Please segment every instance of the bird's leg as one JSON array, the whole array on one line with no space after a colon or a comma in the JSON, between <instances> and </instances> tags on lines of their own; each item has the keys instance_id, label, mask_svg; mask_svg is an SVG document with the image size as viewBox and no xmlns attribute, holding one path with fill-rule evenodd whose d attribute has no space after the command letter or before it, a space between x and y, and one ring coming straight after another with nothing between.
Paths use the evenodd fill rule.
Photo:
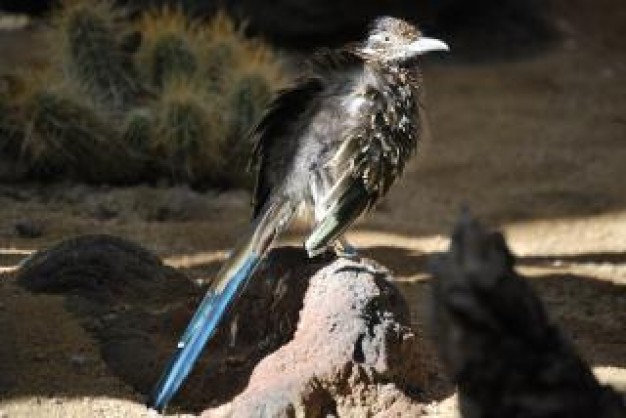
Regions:
<instances>
[{"instance_id":1,"label":"bird's leg","mask_svg":"<svg viewBox=\"0 0 626 418\"><path fill-rule=\"evenodd\" d=\"M352 245L348 242L345 236L340 236L334 243L334 249L337 256L339 257L351 259L358 259L359 257L358 250Z\"/></svg>"},{"instance_id":2,"label":"bird's leg","mask_svg":"<svg viewBox=\"0 0 626 418\"><path fill-rule=\"evenodd\" d=\"M371 198L363 183L359 180L355 181L348 172L338 180L339 186L333 186L332 195L337 195L336 198L331 199L332 204L325 211L322 219L318 221L305 242L305 247L309 254L318 254L328 247L333 245L346 231L351 224L366 210ZM337 191L343 188L343 192Z\"/></svg>"},{"instance_id":3,"label":"bird's leg","mask_svg":"<svg viewBox=\"0 0 626 418\"><path fill-rule=\"evenodd\" d=\"M333 185L331 177L328 170L320 170L316 177L324 193L317 196L319 200L316 204L316 211L315 218L316 224L319 224L326 215L330 206L329 201ZM341 235L333 244L333 249L336 256L344 258L358 258L358 250L348 242L344 235Z\"/></svg>"}]
</instances>

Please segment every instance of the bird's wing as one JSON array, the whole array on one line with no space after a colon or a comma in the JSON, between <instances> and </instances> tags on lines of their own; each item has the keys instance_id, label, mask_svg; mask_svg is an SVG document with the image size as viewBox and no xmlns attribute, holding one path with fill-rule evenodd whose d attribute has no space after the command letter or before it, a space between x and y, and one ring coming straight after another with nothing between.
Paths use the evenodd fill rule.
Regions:
<instances>
[{"instance_id":1,"label":"bird's wing","mask_svg":"<svg viewBox=\"0 0 626 418\"><path fill-rule=\"evenodd\" d=\"M368 84L351 100L359 100L360 104L356 116L359 120L347 131L337 152L327 164L328 168L335 173L336 182L329 190L322 203L322 207L325 214L310 235L305 245L310 254L314 254L322 250L337 238L362 214L371 208L381 196L385 194L393 183L402 172L407 161L415 149L419 127L401 122L396 109L397 103L392 103L380 90Z\"/></svg>"},{"instance_id":2,"label":"bird's wing","mask_svg":"<svg viewBox=\"0 0 626 418\"><path fill-rule=\"evenodd\" d=\"M270 167L271 161L268 161L275 147L286 147L285 141L293 140L291 136L298 133L289 131L311 106L315 98L323 89L323 84L320 79L311 77L298 83L294 86L280 91L270 104L260 120L251 132L251 139L255 143L252 153L252 159L251 164L256 167L257 173L256 183L253 198L254 218L258 215L260 210L265 204L274 185L270 171L274 167Z\"/></svg>"},{"instance_id":3,"label":"bird's wing","mask_svg":"<svg viewBox=\"0 0 626 418\"><path fill-rule=\"evenodd\" d=\"M256 167L257 173L256 185L253 200L255 218L266 202L271 191L275 186L273 178L282 179L287 173L280 173L282 167L280 163L272 160L277 155L290 154L283 151L293 146L298 135L302 133L295 129L304 129L306 125L306 115L313 115L316 111L322 97L329 88L329 80L333 80L335 75L363 65L363 59L350 50L321 50L308 60L304 75L291 87L279 91L268 107L258 123L251 131L251 141L255 144L252 155L252 166Z\"/></svg>"}]
</instances>

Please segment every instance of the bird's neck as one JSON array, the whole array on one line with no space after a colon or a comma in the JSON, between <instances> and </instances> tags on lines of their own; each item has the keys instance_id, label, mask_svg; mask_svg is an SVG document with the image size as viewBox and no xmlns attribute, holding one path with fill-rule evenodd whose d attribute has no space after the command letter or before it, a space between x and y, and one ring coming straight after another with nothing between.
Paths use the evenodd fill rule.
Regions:
<instances>
[{"instance_id":1,"label":"bird's neck","mask_svg":"<svg viewBox=\"0 0 626 418\"><path fill-rule=\"evenodd\" d=\"M405 67L400 65L377 62L369 62L370 66L382 81L388 84L405 84L418 85L421 78L421 75L417 67Z\"/></svg>"}]
</instances>

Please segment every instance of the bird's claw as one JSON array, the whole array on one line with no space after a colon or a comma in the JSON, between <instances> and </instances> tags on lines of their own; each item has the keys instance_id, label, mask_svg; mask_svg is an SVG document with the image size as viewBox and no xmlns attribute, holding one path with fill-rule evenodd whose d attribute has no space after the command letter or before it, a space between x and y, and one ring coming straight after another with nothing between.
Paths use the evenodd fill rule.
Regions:
<instances>
[{"instance_id":1,"label":"bird's claw","mask_svg":"<svg viewBox=\"0 0 626 418\"><path fill-rule=\"evenodd\" d=\"M344 239L339 239L335 242L334 247L335 253L337 257L350 259L353 260L357 260L360 258L359 255L358 250Z\"/></svg>"}]
</instances>

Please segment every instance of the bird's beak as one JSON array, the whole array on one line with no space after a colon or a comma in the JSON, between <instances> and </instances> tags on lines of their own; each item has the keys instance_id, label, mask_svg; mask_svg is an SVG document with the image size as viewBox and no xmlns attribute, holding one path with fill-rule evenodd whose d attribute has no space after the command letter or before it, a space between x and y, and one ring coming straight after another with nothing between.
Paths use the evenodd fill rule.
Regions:
<instances>
[{"instance_id":1,"label":"bird's beak","mask_svg":"<svg viewBox=\"0 0 626 418\"><path fill-rule=\"evenodd\" d=\"M435 51L449 51L449 46L444 42L440 40L432 38L422 37L416 41L408 45L408 53L411 55L419 55L424 54L428 52Z\"/></svg>"}]
</instances>

